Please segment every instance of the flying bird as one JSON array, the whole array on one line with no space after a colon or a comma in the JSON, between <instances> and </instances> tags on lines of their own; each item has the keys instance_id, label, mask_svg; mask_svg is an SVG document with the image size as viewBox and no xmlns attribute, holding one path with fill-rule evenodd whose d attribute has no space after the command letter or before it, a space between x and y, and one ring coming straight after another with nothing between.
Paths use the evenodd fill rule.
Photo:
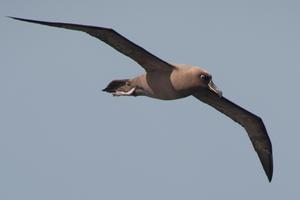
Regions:
<instances>
[{"instance_id":1,"label":"flying bird","mask_svg":"<svg viewBox=\"0 0 300 200\"><path fill-rule=\"evenodd\" d=\"M221 90L213 83L211 74L203 68L188 65L178 64L171 64L163 60L152 54L143 48L137 45L112 29L108 28L84 25L65 23L40 21L13 17L9 17L16 20L56 27L80 31L84 32L99 39L118 51L134 60L145 70L145 74L136 77L131 79L112 80L103 91L110 93L115 96L146 96L163 100L170 100L182 98L192 95L199 100L211 106L241 125L246 131L260 160L269 181L271 182L273 173L273 166L272 145L263 122L260 117L235 104L223 96Z\"/></svg>"}]
</instances>

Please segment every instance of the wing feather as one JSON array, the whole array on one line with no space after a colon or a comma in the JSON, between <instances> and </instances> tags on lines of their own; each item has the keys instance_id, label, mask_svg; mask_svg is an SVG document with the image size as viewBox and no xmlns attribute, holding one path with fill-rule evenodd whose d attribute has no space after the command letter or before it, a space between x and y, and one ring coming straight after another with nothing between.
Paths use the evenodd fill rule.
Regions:
<instances>
[{"instance_id":1,"label":"wing feather","mask_svg":"<svg viewBox=\"0 0 300 200\"><path fill-rule=\"evenodd\" d=\"M202 93L195 93L194 96L201 101L213 107L244 127L252 143L255 150L256 151L261 162L264 170L270 182L273 174L273 164L272 147L271 142L267 133L267 131L261 118L254 114L237 105L224 97L220 97L210 91L204 94Z\"/></svg>"},{"instance_id":2,"label":"wing feather","mask_svg":"<svg viewBox=\"0 0 300 200\"><path fill-rule=\"evenodd\" d=\"M73 30L82 31L90 35L99 39L118 51L123 54L133 59L144 68L147 72L154 71L170 71L175 67L162 60L141 47L132 42L117 32L112 29L108 28L98 27L86 25L73 24L69 23L50 22L19 18L13 17L9 17L16 20L45 25L55 27L63 28Z\"/></svg>"}]
</instances>

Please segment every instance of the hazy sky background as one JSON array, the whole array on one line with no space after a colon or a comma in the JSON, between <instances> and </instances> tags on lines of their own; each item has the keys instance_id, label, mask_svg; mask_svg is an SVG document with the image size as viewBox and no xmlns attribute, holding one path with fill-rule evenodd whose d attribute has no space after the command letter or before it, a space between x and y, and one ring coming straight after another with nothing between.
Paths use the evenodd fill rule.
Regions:
<instances>
[{"instance_id":1,"label":"hazy sky background","mask_svg":"<svg viewBox=\"0 0 300 200\"><path fill-rule=\"evenodd\" d=\"M264 1L260 0L238 1L163 1L159 0L145 1L131 1L25 0L0 0L1 25L0 56L0 200L51 200L82 199L123 200L240 199L298 199L300 195L299 187L300 151L299 115L300 29L300 1ZM79 23L112 28L166 61L176 63L186 63L204 67L213 74L214 81L223 91L224 96L252 111L263 118L273 144L274 162L274 174L272 184L268 182L258 158L244 129L210 107L191 97L175 101L163 101L142 97L114 97L101 91L111 80L132 77L144 72L142 68L104 43L83 33L10 20L6 15L43 20Z\"/></svg>"}]
</instances>

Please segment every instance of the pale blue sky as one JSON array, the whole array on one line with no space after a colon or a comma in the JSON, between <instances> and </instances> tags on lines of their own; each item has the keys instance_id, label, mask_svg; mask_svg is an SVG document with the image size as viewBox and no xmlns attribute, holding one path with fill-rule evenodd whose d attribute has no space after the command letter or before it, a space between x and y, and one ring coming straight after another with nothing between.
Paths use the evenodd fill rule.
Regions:
<instances>
[{"instance_id":1,"label":"pale blue sky","mask_svg":"<svg viewBox=\"0 0 300 200\"><path fill-rule=\"evenodd\" d=\"M300 195L299 187L300 149L299 145L300 137L298 127L300 94L299 96L300 8L299 1L263 1L259 0L239 1L132 1L106 1L92 0L88 1L54 0L45 1L35 0L0 0L1 21L0 54L0 161L0 199L6 200L101 199L105 200L226 199L298 199ZM191 97L175 101L163 101L142 97L135 98L127 97L115 98L101 91L112 79L129 78L144 72L141 68L128 58L120 54L105 44L83 33L14 21L5 17L6 15L42 20L80 23L113 28L117 31L161 58L174 63L186 63L204 67L213 74L214 81L223 91L224 96L262 117L264 121L273 144L274 158L274 174L272 184L268 182L257 156L244 130L238 125L208 106Z\"/></svg>"}]
</instances>

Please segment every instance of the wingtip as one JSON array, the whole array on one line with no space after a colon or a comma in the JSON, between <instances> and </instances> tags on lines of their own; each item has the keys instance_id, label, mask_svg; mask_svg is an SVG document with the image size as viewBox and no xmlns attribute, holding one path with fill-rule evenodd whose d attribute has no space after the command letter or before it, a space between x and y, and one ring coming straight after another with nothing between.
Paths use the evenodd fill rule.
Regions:
<instances>
[{"instance_id":1,"label":"wingtip","mask_svg":"<svg viewBox=\"0 0 300 200\"><path fill-rule=\"evenodd\" d=\"M21 20L21 18L19 18L11 16L7 16L5 17L17 20Z\"/></svg>"},{"instance_id":2,"label":"wingtip","mask_svg":"<svg viewBox=\"0 0 300 200\"><path fill-rule=\"evenodd\" d=\"M21 21L28 21L29 22L33 20L31 20L22 18L10 16L5 16L8 18Z\"/></svg>"},{"instance_id":3,"label":"wingtip","mask_svg":"<svg viewBox=\"0 0 300 200\"><path fill-rule=\"evenodd\" d=\"M272 153L267 160L266 162L266 160L262 160L263 167L266 174L269 182L273 181L272 180L273 174L273 160Z\"/></svg>"},{"instance_id":4,"label":"wingtip","mask_svg":"<svg viewBox=\"0 0 300 200\"><path fill-rule=\"evenodd\" d=\"M8 16L4 16L8 18L14 19L16 17Z\"/></svg>"},{"instance_id":5,"label":"wingtip","mask_svg":"<svg viewBox=\"0 0 300 200\"><path fill-rule=\"evenodd\" d=\"M271 182L273 177L273 166L271 169L267 174L267 175L269 182Z\"/></svg>"},{"instance_id":6,"label":"wingtip","mask_svg":"<svg viewBox=\"0 0 300 200\"><path fill-rule=\"evenodd\" d=\"M271 183L272 179L272 175L270 176L268 176L269 183Z\"/></svg>"},{"instance_id":7,"label":"wingtip","mask_svg":"<svg viewBox=\"0 0 300 200\"><path fill-rule=\"evenodd\" d=\"M33 20L26 19L17 17L9 16L5 16L8 18L15 20L27 22L32 22Z\"/></svg>"},{"instance_id":8,"label":"wingtip","mask_svg":"<svg viewBox=\"0 0 300 200\"><path fill-rule=\"evenodd\" d=\"M32 23L40 24L45 25L50 25L48 24L49 22L40 21L31 19L19 18L20 17L6 16L9 18L20 21Z\"/></svg>"}]
</instances>

